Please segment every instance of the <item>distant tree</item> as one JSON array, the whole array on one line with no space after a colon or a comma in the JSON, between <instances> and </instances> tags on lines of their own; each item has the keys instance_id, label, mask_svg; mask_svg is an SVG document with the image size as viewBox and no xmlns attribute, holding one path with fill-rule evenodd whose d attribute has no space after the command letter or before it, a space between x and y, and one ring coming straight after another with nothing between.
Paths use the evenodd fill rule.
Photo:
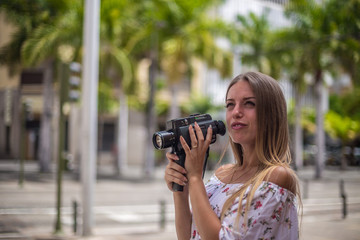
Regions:
<instances>
[{"instance_id":1,"label":"distant tree","mask_svg":"<svg viewBox=\"0 0 360 240\"><path fill-rule=\"evenodd\" d=\"M143 24L139 27L138 34L140 40L136 46L136 58L141 57L145 57L151 60L149 75L149 93L148 100L146 105L148 137L150 139L155 129L155 113L154 102L156 86L156 81L159 75L158 72L164 74L167 86L171 92L171 101L168 119L179 117L179 105L177 97L178 90L177 85L181 82L190 78L193 68L192 61L195 57L206 63L209 68L216 68L223 76L230 75L232 64L232 54L224 50L218 46L216 37L221 32L226 24L210 15L212 9L222 2L217 0L183 1L169 1L155 0L153 1L144 1L140 7L143 11L139 14L137 20ZM147 159L145 163L145 171L147 175L151 176L152 168L154 160L154 151L150 141L145 152ZM162 104L163 107L168 104Z\"/></svg>"},{"instance_id":2,"label":"distant tree","mask_svg":"<svg viewBox=\"0 0 360 240\"><path fill-rule=\"evenodd\" d=\"M233 44L242 46L240 54L241 62L245 65L253 67L258 71L270 75L276 79L280 77L281 73L279 51L273 47L277 40L273 33L275 29L271 28L268 18L268 14L266 11L260 15L250 12L247 16L238 15L235 24L236 31L230 35L233 43Z\"/></svg>"},{"instance_id":3,"label":"distant tree","mask_svg":"<svg viewBox=\"0 0 360 240\"><path fill-rule=\"evenodd\" d=\"M63 16L66 12L69 1L65 0L55 1L57 0L41 1L25 1L17 0L11 1L5 0L0 2L0 10L4 12L7 19L14 27L15 31L12 36L10 41L0 49L0 64L7 66L11 74L19 72L25 67L34 66L45 60L44 55L47 57L52 55L56 49L50 47L55 36L48 33L47 31L55 32L60 29L50 29L44 26L53 25L58 19L59 16ZM45 172L50 171L50 166L52 155L52 132L51 125L52 121L53 97L53 84L54 70L53 68L54 58L47 58L43 65L44 70L43 89L44 105L41 119L39 155L39 167L41 172ZM44 34L50 37L38 43L39 38ZM33 47L36 42L37 48ZM56 36L55 40L59 40Z\"/></svg>"},{"instance_id":4,"label":"distant tree","mask_svg":"<svg viewBox=\"0 0 360 240\"><path fill-rule=\"evenodd\" d=\"M176 85L190 75L192 71L192 59L197 58L205 62L208 67L217 69L223 77L231 75L232 61L232 54L218 46L217 42L217 38L222 32L225 25L222 21L211 15L211 10L221 1L213 0L201 0L199 1L173 1L169 4L162 1L156 1L159 8L155 15L164 25L161 30L162 34L159 44L159 57L161 70L165 73L172 95L172 102L169 118L179 117L178 114L177 91Z\"/></svg>"},{"instance_id":5,"label":"distant tree","mask_svg":"<svg viewBox=\"0 0 360 240\"><path fill-rule=\"evenodd\" d=\"M360 2L355 0L345 0L341 1L335 0L328 0L327 7L327 17L326 21L328 22L329 28L333 29L330 45L332 50L332 56L341 70L349 75L354 85L360 85L360 23Z\"/></svg>"},{"instance_id":6,"label":"distant tree","mask_svg":"<svg viewBox=\"0 0 360 240\"><path fill-rule=\"evenodd\" d=\"M293 29L297 34L297 39L293 39L291 43L293 48L297 48L301 49L303 56L302 68L313 77L312 78L316 108L316 140L317 152L315 178L321 178L323 166L325 162L325 141L324 124L323 99L324 85L323 81L325 72L329 72L334 66L334 61L331 57L330 40L333 29L329 28L327 17L327 5L313 0L292 0L287 6L285 12L294 25Z\"/></svg>"}]
</instances>

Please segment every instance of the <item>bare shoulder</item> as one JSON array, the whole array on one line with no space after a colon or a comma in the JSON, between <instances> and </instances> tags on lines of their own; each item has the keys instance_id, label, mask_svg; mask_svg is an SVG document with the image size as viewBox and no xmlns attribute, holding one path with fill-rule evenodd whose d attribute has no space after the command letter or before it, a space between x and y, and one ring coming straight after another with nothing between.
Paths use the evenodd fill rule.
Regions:
<instances>
[{"instance_id":1,"label":"bare shoulder","mask_svg":"<svg viewBox=\"0 0 360 240\"><path fill-rule=\"evenodd\" d=\"M289 190L295 194L296 193L297 185L297 179L294 172L290 168L286 167L278 166L273 169L270 173L268 177L268 181L273 183L279 186Z\"/></svg>"},{"instance_id":2,"label":"bare shoulder","mask_svg":"<svg viewBox=\"0 0 360 240\"><path fill-rule=\"evenodd\" d=\"M216 169L215 174L220 174L224 171L231 169L234 165L232 164L225 164Z\"/></svg>"},{"instance_id":3,"label":"bare shoulder","mask_svg":"<svg viewBox=\"0 0 360 240\"><path fill-rule=\"evenodd\" d=\"M234 164L225 164L216 169L215 174L219 179L222 178L227 175L228 171L232 169L234 166Z\"/></svg>"}]
</instances>

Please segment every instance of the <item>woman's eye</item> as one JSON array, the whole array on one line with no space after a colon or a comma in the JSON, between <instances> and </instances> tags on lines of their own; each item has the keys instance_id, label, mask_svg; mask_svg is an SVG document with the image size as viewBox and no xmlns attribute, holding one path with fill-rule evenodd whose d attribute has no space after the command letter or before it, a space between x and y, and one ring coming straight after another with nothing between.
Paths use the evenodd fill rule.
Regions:
<instances>
[{"instance_id":1,"label":"woman's eye","mask_svg":"<svg viewBox=\"0 0 360 240\"><path fill-rule=\"evenodd\" d=\"M254 107L255 105L255 103L251 101L246 101L245 104L246 106L250 106Z\"/></svg>"},{"instance_id":2,"label":"woman's eye","mask_svg":"<svg viewBox=\"0 0 360 240\"><path fill-rule=\"evenodd\" d=\"M234 104L232 103L228 103L224 106L227 108L232 107L230 106L234 106Z\"/></svg>"}]
</instances>

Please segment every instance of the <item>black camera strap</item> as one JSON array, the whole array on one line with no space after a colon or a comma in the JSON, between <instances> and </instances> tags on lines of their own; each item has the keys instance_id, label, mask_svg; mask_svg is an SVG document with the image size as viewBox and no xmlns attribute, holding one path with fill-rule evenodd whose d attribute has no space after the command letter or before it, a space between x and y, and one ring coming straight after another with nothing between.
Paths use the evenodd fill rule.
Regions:
<instances>
[{"instance_id":1,"label":"black camera strap","mask_svg":"<svg viewBox=\"0 0 360 240\"><path fill-rule=\"evenodd\" d=\"M203 168L202 178L203 180L205 174L207 163L207 159L208 161L210 147L207 148L209 149L207 149L204 161Z\"/></svg>"}]
</instances>

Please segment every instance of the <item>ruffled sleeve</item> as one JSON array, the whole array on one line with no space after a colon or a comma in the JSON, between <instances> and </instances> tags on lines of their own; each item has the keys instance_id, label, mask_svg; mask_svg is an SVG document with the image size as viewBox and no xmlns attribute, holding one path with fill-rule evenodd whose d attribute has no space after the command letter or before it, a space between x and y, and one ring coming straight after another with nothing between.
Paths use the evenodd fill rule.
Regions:
<instances>
[{"instance_id":1,"label":"ruffled sleeve","mask_svg":"<svg viewBox=\"0 0 360 240\"><path fill-rule=\"evenodd\" d=\"M219 239L224 240L236 239L247 240L261 239L282 240L293 240L298 239L298 224L296 204L296 199L293 193L275 184L268 182L263 182L260 187L256 190L255 194L249 209L246 223L244 223L244 206L241 212L239 223L235 225L239 202L236 200L226 213L222 223L222 227L219 233ZM242 202L243 206L247 205L245 196Z\"/></svg>"}]
</instances>

